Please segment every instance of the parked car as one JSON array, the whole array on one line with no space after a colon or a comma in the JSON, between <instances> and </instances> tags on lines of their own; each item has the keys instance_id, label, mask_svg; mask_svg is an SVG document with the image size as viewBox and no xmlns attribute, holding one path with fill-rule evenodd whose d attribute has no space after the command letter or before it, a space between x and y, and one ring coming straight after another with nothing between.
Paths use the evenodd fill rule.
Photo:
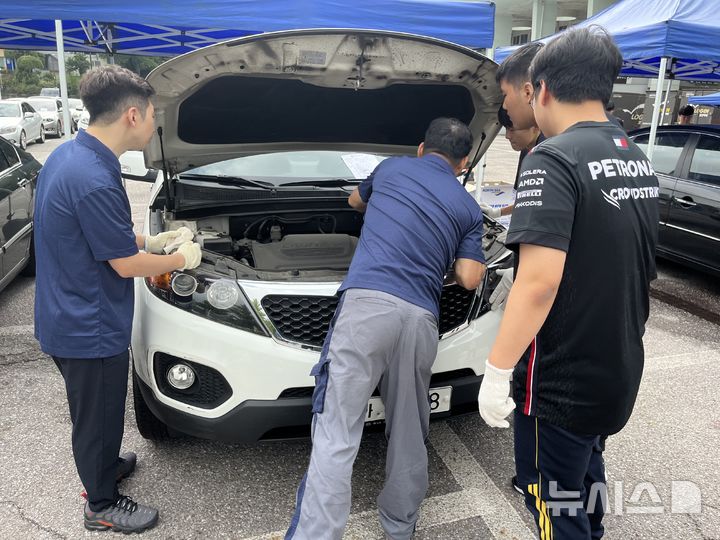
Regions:
<instances>
[{"instance_id":1,"label":"parked car","mask_svg":"<svg viewBox=\"0 0 720 540\"><path fill-rule=\"evenodd\" d=\"M720 126L704 125L678 125L674 126L659 126L657 133L657 143L654 149L652 163L660 184L660 219L658 255L716 274L720 276ZM649 129L645 128L628 134L644 151L648 147Z\"/></svg>"},{"instance_id":2,"label":"parked car","mask_svg":"<svg viewBox=\"0 0 720 540\"><path fill-rule=\"evenodd\" d=\"M89 124L90 116L89 111L85 108L83 108L79 116L77 125L77 129L87 129Z\"/></svg>"},{"instance_id":3,"label":"parked car","mask_svg":"<svg viewBox=\"0 0 720 540\"><path fill-rule=\"evenodd\" d=\"M73 123L74 130L77 131L78 127L78 123L82 112L84 110L84 106L82 100L77 98L69 98L68 103L70 108L71 116Z\"/></svg>"},{"instance_id":4,"label":"parked car","mask_svg":"<svg viewBox=\"0 0 720 540\"><path fill-rule=\"evenodd\" d=\"M33 141L41 143L45 142L45 136L42 117L28 102L20 100L0 100L0 134L8 140L25 150L29 141Z\"/></svg>"},{"instance_id":5,"label":"parked car","mask_svg":"<svg viewBox=\"0 0 720 540\"><path fill-rule=\"evenodd\" d=\"M18 148L0 136L0 290L4 289L18 274L33 276L35 272L35 262L32 238L32 222L34 206L34 194L36 180L42 165L22 148Z\"/></svg>"},{"instance_id":6,"label":"parked car","mask_svg":"<svg viewBox=\"0 0 720 540\"><path fill-rule=\"evenodd\" d=\"M143 232L150 235L186 225L204 249L201 267L136 281L135 316L132 343L135 410L139 431L145 438L160 439L172 431L237 443L309 434L313 381L309 371L317 359L338 300L336 293L347 272L363 223L363 216L349 207L346 199L358 183L387 155L413 155L431 119L450 115L468 123L476 139L473 156L479 159L499 129L495 119L502 97L494 79L497 65L475 51L435 39L383 31L303 30L253 36L215 45L172 59L147 76L158 93L154 100L159 136L153 138L139 167L136 153L121 157L125 178L155 180ZM442 294L438 352L430 389L433 414L443 416L477 410L477 395L483 368L501 318L486 302L497 281L494 269L511 265L512 257L501 241L504 228L488 218L483 242L490 269L480 289L467 292L448 275ZM369 405L366 421L381 421L384 413L378 396Z\"/></svg>"},{"instance_id":7,"label":"parked car","mask_svg":"<svg viewBox=\"0 0 720 540\"><path fill-rule=\"evenodd\" d=\"M59 98L61 95L60 90L57 86L52 88L42 88L40 92L40 96L45 97L55 97Z\"/></svg>"},{"instance_id":8,"label":"parked car","mask_svg":"<svg viewBox=\"0 0 720 540\"><path fill-rule=\"evenodd\" d=\"M42 115L44 128L46 135L53 135L57 137L62 137L65 132L63 124L63 115L62 102L60 98L34 96L27 98L27 102ZM71 133L74 132L71 125Z\"/></svg>"}]
</instances>

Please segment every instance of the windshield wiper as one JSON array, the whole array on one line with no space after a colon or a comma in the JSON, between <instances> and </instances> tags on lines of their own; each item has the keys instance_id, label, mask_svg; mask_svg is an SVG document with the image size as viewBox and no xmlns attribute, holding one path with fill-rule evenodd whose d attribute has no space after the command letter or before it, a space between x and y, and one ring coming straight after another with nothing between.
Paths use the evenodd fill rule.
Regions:
<instances>
[{"instance_id":1,"label":"windshield wiper","mask_svg":"<svg viewBox=\"0 0 720 540\"><path fill-rule=\"evenodd\" d=\"M263 189L272 189L276 188L273 184L266 182L251 180L245 178L239 177L220 175L206 175L189 173L191 174L183 174L179 175L179 179L202 180L210 180L221 184L247 186L250 187L257 187Z\"/></svg>"},{"instance_id":2,"label":"windshield wiper","mask_svg":"<svg viewBox=\"0 0 720 540\"><path fill-rule=\"evenodd\" d=\"M326 180L322 179L291 182L279 184L281 186L307 186L330 187L338 187L354 185L359 185L362 180L352 180L340 178L336 179L332 179Z\"/></svg>"}]
</instances>

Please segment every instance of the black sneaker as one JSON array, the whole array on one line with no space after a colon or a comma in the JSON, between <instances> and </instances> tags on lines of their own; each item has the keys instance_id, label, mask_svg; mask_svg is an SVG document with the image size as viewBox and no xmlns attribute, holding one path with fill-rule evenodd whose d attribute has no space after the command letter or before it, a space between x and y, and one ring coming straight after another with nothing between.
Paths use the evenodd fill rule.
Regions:
<instances>
[{"instance_id":1,"label":"black sneaker","mask_svg":"<svg viewBox=\"0 0 720 540\"><path fill-rule=\"evenodd\" d=\"M87 530L94 531L103 531L111 529L116 532L131 533L140 533L152 528L157 524L159 515L158 510L135 502L130 497L120 496L115 504L94 513L86 502L84 513L84 525Z\"/></svg>"},{"instance_id":2,"label":"black sneaker","mask_svg":"<svg viewBox=\"0 0 720 540\"><path fill-rule=\"evenodd\" d=\"M519 494L524 495L525 493L521 486L519 485L517 476L513 476L511 480L511 484L514 490L518 492Z\"/></svg>"},{"instance_id":3,"label":"black sneaker","mask_svg":"<svg viewBox=\"0 0 720 540\"><path fill-rule=\"evenodd\" d=\"M137 459L137 455L133 452L127 452L120 454L118 459L117 476L117 483L124 479L130 476L134 471L136 467Z\"/></svg>"}]
</instances>

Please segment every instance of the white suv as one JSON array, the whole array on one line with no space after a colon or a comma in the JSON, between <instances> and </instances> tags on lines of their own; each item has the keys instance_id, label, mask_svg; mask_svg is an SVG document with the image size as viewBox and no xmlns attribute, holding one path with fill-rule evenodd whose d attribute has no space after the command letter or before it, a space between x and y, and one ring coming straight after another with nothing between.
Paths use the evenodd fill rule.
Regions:
<instances>
[{"instance_id":1,"label":"white suv","mask_svg":"<svg viewBox=\"0 0 720 540\"><path fill-rule=\"evenodd\" d=\"M475 136L474 161L478 160L497 132L496 112L502 99L494 80L496 64L470 49L429 38L380 31L304 30L251 36L199 50L166 62L147 77L157 92L155 105L158 133L144 154L145 169L138 173L131 154L122 158L126 178L156 179L143 232L148 235L187 225L203 248L203 263L196 269L137 281L133 343L135 410L141 435L155 440L175 431L210 439L243 443L308 434L314 379L308 374L316 362L337 301L336 292L347 272L364 219L346 204L351 190L386 156L414 153L431 119L450 115L468 123ZM488 309L487 298L497 279L491 270L478 291L465 291L448 276L441 300L440 344L431 385L431 400L435 414L446 415L474 410L484 362L499 325L499 315ZM511 264L511 256L501 241L503 227L488 219L484 245L491 269ZM367 421L382 421L383 411L379 397L370 399Z\"/></svg>"}]
</instances>

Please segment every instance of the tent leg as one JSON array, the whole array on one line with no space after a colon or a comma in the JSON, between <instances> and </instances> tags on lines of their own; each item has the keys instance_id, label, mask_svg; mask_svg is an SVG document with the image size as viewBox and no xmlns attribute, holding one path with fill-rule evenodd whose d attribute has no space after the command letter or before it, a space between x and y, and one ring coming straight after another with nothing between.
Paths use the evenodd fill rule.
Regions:
<instances>
[{"instance_id":1,"label":"tent leg","mask_svg":"<svg viewBox=\"0 0 720 540\"><path fill-rule=\"evenodd\" d=\"M662 98L662 90L666 72L668 59L667 57L662 57L660 63L654 106L652 114L651 126L647 150L647 157L652 160L658 124L661 110Z\"/></svg>"},{"instance_id":2,"label":"tent leg","mask_svg":"<svg viewBox=\"0 0 720 540\"><path fill-rule=\"evenodd\" d=\"M69 139L72 123L68 100L67 79L66 75L64 51L63 29L61 20L56 20L55 23L59 73L60 83L60 90L63 110L62 119L62 123L65 135L64 138Z\"/></svg>"},{"instance_id":3,"label":"tent leg","mask_svg":"<svg viewBox=\"0 0 720 540\"><path fill-rule=\"evenodd\" d=\"M671 92L672 79L669 79L668 82L666 91L662 106L662 111L661 116L659 121L659 125L663 125L665 121L665 115L667 110L667 106L669 101L670 90Z\"/></svg>"}]
</instances>

